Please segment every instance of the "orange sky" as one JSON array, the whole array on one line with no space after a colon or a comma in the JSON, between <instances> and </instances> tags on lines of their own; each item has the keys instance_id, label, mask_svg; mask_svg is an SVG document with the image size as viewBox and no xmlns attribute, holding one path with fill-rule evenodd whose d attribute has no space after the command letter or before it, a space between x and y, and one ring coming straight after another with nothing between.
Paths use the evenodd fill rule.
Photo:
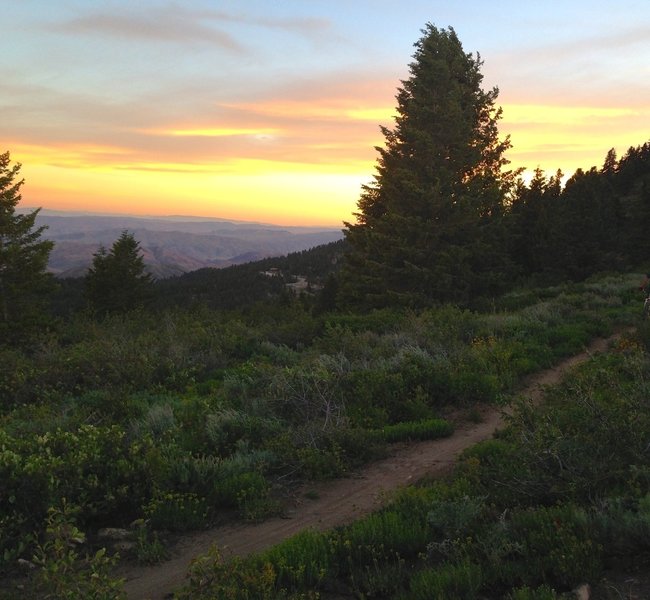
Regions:
<instances>
[{"instance_id":1,"label":"orange sky","mask_svg":"<svg viewBox=\"0 0 650 600\"><path fill-rule=\"evenodd\" d=\"M371 179L377 154L373 147L384 143L378 125L391 126L396 90L406 72L420 28L431 18L431 3L413 1L410 13L379 3L359 2L343 16L334 2L301 3L291 0L271 11L264 2L249 0L236 10L216 11L208 0L193 0L180 6L149 0L136 7L122 0L112 3L113 13L81 3L36 2L18 4L12 23L0 24L0 35L11 50L0 59L0 76L6 84L0 97L0 148L22 164L24 206L148 215L188 214L293 225L338 225L352 217L362 184ZM608 150L614 146L620 157L628 148L650 140L650 10L633 17L618 4L616 15L583 13L579 28L566 25L588 2L535 14L510 1L507 12L489 11L476 0L474 12L437 5L446 18L438 26L453 24L467 52L478 50L484 60L485 86L499 85L503 116L499 132L512 135L511 166L571 174L578 168L600 167ZM374 21L361 31L358 25L372 6Z\"/></svg>"}]
</instances>

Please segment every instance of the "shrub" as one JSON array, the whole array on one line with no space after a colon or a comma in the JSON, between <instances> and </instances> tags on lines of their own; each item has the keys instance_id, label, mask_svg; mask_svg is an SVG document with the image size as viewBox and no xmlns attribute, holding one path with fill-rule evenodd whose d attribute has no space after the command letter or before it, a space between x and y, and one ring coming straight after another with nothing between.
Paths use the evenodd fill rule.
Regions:
<instances>
[{"instance_id":1,"label":"shrub","mask_svg":"<svg viewBox=\"0 0 650 600\"><path fill-rule=\"evenodd\" d=\"M410 515L394 510L385 510L367 516L340 530L336 538L337 555L339 564L348 565L352 568L372 563L374 559L399 556L404 557L413 556L425 549L430 537L430 529L425 522L416 520Z\"/></svg>"},{"instance_id":2,"label":"shrub","mask_svg":"<svg viewBox=\"0 0 650 600\"><path fill-rule=\"evenodd\" d=\"M207 524L208 506L205 499L193 493L182 493L166 491L157 493L144 508L144 512L152 528L174 531L184 531L202 528Z\"/></svg>"},{"instance_id":3,"label":"shrub","mask_svg":"<svg viewBox=\"0 0 650 600\"><path fill-rule=\"evenodd\" d=\"M559 598L555 591L548 586L544 585L534 589L527 586L522 587L511 591L505 600L556 600Z\"/></svg>"},{"instance_id":4,"label":"shrub","mask_svg":"<svg viewBox=\"0 0 650 600\"><path fill-rule=\"evenodd\" d=\"M445 564L418 572L410 581L408 594L403 596L404 600L470 600L477 598L482 582L481 566L467 562L457 564Z\"/></svg>"},{"instance_id":5,"label":"shrub","mask_svg":"<svg viewBox=\"0 0 650 600\"><path fill-rule=\"evenodd\" d=\"M274 600L281 597L276 594L275 585L276 576L271 564L264 564L260 570L241 558L236 558L225 562L216 546L212 546L208 553L193 560L190 566L187 584L175 593L174 600L209 600L220 598L231 600Z\"/></svg>"},{"instance_id":6,"label":"shrub","mask_svg":"<svg viewBox=\"0 0 650 600\"><path fill-rule=\"evenodd\" d=\"M453 434L454 429L452 424L442 419L428 419L423 421L413 422L403 422L385 426L380 430L372 432L374 436L388 443L412 440L431 440L449 436Z\"/></svg>"},{"instance_id":7,"label":"shrub","mask_svg":"<svg viewBox=\"0 0 650 600\"><path fill-rule=\"evenodd\" d=\"M594 535L602 546L606 547L609 554L624 556L634 556L650 549L650 494L646 494L636 502L628 497L616 497L607 499L592 516Z\"/></svg>"},{"instance_id":8,"label":"shrub","mask_svg":"<svg viewBox=\"0 0 650 600\"><path fill-rule=\"evenodd\" d=\"M257 521L272 515L279 514L280 510L280 504L272 499L270 495L270 487L268 482L260 473L254 472L247 472L234 477L230 482L232 486L232 490L236 492L236 504L241 517L248 521Z\"/></svg>"},{"instance_id":9,"label":"shrub","mask_svg":"<svg viewBox=\"0 0 650 600\"><path fill-rule=\"evenodd\" d=\"M163 438L167 434L173 432L176 425L175 422L173 407L167 403L162 404L155 404L149 407L141 419L132 423L131 428L134 437L149 434L152 438L157 439Z\"/></svg>"},{"instance_id":10,"label":"shrub","mask_svg":"<svg viewBox=\"0 0 650 600\"><path fill-rule=\"evenodd\" d=\"M240 440L244 440L254 447L260 447L270 437L277 434L281 429L281 423L276 419L270 419L244 413L234 409L223 409L217 412L208 414L205 425L206 434L213 451L222 457L235 451Z\"/></svg>"},{"instance_id":11,"label":"shrub","mask_svg":"<svg viewBox=\"0 0 650 600\"><path fill-rule=\"evenodd\" d=\"M490 464L499 463L504 457L508 456L515 451L513 445L508 441L496 438L493 438L476 443L461 454L463 459L470 459L474 458L479 460L481 464Z\"/></svg>"},{"instance_id":12,"label":"shrub","mask_svg":"<svg viewBox=\"0 0 650 600\"><path fill-rule=\"evenodd\" d=\"M46 540L38 546L33 560L38 568L31 583L39 598L55 598L59 600L77 600L81 598L92 598L98 600L116 600L127 597L122 589L123 581L112 576L111 572L119 557L108 557L104 548L100 549L93 555L80 556L76 548L85 541L85 536L75 525L73 508L64 503L62 509L50 509L48 513L46 533Z\"/></svg>"},{"instance_id":13,"label":"shrub","mask_svg":"<svg viewBox=\"0 0 650 600\"><path fill-rule=\"evenodd\" d=\"M461 537L469 533L478 523L482 521L485 510L485 498L464 496L460 498L441 499L434 503L427 517L428 521L434 532L444 538L451 539Z\"/></svg>"},{"instance_id":14,"label":"shrub","mask_svg":"<svg viewBox=\"0 0 650 600\"><path fill-rule=\"evenodd\" d=\"M329 541L325 534L311 530L306 530L269 549L257 558L258 565L270 564L276 574L276 587L281 588L286 586L290 589L316 589L328 573L332 565L332 553Z\"/></svg>"},{"instance_id":15,"label":"shrub","mask_svg":"<svg viewBox=\"0 0 650 600\"><path fill-rule=\"evenodd\" d=\"M161 541L157 532L151 531L143 519L137 520L137 529L135 542L135 546L133 552L138 563L145 565L152 565L161 563L169 558L169 553L166 544Z\"/></svg>"},{"instance_id":16,"label":"shrub","mask_svg":"<svg viewBox=\"0 0 650 600\"><path fill-rule=\"evenodd\" d=\"M506 583L536 585L547 584L556 585L563 588L570 588L584 581L593 580L601 570L601 549L591 536L588 518L584 511L571 505L548 507L543 507L518 511L513 514L509 523L510 537L521 545L521 556L502 565L500 572L502 580ZM498 570L500 565L493 565Z\"/></svg>"}]
</instances>

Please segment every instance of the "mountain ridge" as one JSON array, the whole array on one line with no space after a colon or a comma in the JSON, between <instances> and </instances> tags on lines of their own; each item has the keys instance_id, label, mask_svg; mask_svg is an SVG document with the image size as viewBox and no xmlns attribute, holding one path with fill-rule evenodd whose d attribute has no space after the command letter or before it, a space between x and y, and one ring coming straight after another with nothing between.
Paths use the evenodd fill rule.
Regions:
<instances>
[{"instance_id":1,"label":"mountain ridge","mask_svg":"<svg viewBox=\"0 0 650 600\"><path fill-rule=\"evenodd\" d=\"M83 276L92 262L93 254L102 246L108 249L124 230L130 232L140 244L147 269L155 278L166 278L207 267L220 268L301 251L342 239L342 228L305 226L285 226L212 218L171 216L167 217L142 217L130 215L111 215L43 210L37 214L36 227L45 226L42 237L55 243L48 266L52 273L61 278Z\"/></svg>"}]
</instances>

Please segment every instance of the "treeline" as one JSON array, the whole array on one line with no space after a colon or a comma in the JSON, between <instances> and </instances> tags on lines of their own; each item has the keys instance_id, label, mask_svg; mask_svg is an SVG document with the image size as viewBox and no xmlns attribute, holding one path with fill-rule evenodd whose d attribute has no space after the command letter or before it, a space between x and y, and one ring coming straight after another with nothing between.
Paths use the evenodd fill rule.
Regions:
<instances>
[{"instance_id":1,"label":"treeline","mask_svg":"<svg viewBox=\"0 0 650 600\"><path fill-rule=\"evenodd\" d=\"M345 236L350 245L340 276L339 306L358 309L398 306L420 309L444 302L473 307L480 298L494 298L531 276L543 281L577 280L604 269L620 269L645 260L647 243L643 235L648 226L650 162L648 144L630 149L619 162L611 150L602 168L576 172L562 189L560 172L548 178L539 169L529 184L521 182L521 170L509 170L506 154L511 145L509 137L499 138L498 124L503 112L496 104L499 89L483 90L480 56L466 53L452 28L439 29L428 23L409 67L411 75L398 90L394 128L382 127L385 143L379 148L374 180L362 189L355 223L346 223Z\"/></svg>"},{"instance_id":2,"label":"treeline","mask_svg":"<svg viewBox=\"0 0 650 600\"><path fill-rule=\"evenodd\" d=\"M647 263L650 256L650 240L646 232L650 230L650 141L642 145L630 148L619 160L611 149L601 168L579 169L563 184L561 171L549 176L538 168L529 183L519 178L501 216L501 246L505 251L505 255L484 258L492 263L473 288L471 281L455 280L458 290L472 290L460 305L478 307L521 285L555 285L567 280L577 282L603 271L629 272ZM339 294L340 270L351 247L346 239L301 252L221 269L202 269L156 282L156 307L205 305L211 308L231 309L289 296L286 284L299 274L308 278L313 296L307 301L317 308L348 310L351 306L344 294ZM267 275L275 269L278 276ZM484 285L484 279L492 280L490 284Z\"/></svg>"},{"instance_id":3,"label":"treeline","mask_svg":"<svg viewBox=\"0 0 650 600\"><path fill-rule=\"evenodd\" d=\"M627 270L648 260L650 244L647 233L650 223L650 141L640 146L630 148L621 159L617 160L614 150L610 150L601 169L579 170L567 181L563 189L560 184L561 173L548 177L538 169L529 185L519 184L509 212L509 232L510 255L520 277L535 277L540 281L580 280L602 270Z\"/></svg>"},{"instance_id":4,"label":"treeline","mask_svg":"<svg viewBox=\"0 0 650 600\"><path fill-rule=\"evenodd\" d=\"M579 169L563 184L561 171L549 176L538 168L529 182L518 180L500 218L500 254L483 257L488 266L483 273L466 272L466 277L447 278L442 274L436 284L438 289L448 284L456 289L442 292L443 297L454 297L458 305L476 308L521 285L555 285L567 280L577 282L603 271L628 272L647 264L650 254L650 141L630 149L618 160L613 149L608 153L601 168ZM176 307L189 308L203 306L214 309L232 310L274 300L290 301L292 293L286 286L298 276L307 277L310 295L302 300L317 310L347 310L359 305L339 291L341 266L354 257L349 241L345 239L300 252L220 269L206 268L154 282L150 307L157 309ZM55 312L66 313L84 308L84 279L59 281L59 292L54 298ZM493 251L494 240L478 240L486 244L485 253ZM434 293L426 298L431 306L439 301ZM377 265L367 264L370 273ZM392 305L387 299L380 305Z\"/></svg>"}]
</instances>

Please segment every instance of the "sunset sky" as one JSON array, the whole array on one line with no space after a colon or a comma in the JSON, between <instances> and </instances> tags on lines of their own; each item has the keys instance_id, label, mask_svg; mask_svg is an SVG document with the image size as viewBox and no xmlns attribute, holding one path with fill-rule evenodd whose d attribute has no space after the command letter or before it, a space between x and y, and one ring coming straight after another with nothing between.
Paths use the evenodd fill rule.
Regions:
<instances>
[{"instance_id":1,"label":"sunset sky","mask_svg":"<svg viewBox=\"0 0 650 600\"><path fill-rule=\"evenodd\" d=\"M338 225L352 217L362 184L371 180L377 154L373 147L384 143L378 125L392 126L396 89L407 76L415 43L427 21L439 27L454 26L466 52L479 52L483 60L484 88L499 87L503 116L499 132L512 136L511 166L571 174L578 168L600 167L612 146L619 154L650 139L650 1L550 0L546 2L499 1L377 0L96 0L0 0L0 152L9 150L14 161L22 162L23 206L110 213L207 216L290 225Z\"/></svg>"}]
</instances>

